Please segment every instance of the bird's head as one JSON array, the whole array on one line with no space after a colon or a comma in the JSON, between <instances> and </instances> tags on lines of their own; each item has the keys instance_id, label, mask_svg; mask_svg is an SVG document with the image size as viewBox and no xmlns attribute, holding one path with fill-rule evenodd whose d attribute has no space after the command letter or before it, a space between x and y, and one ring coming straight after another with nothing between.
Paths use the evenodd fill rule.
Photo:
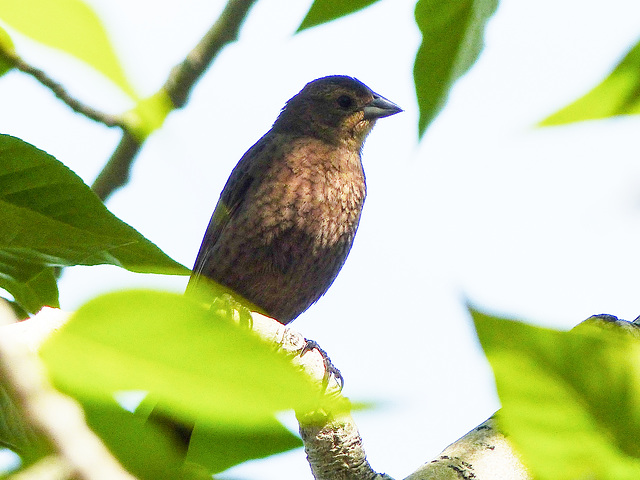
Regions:
<instances>
[{"instance_id":1,"label":"bird's head","mask_svg":"<svg viewBox=\"0 0 640 480\"><path fill-rule=\"evenodd\" d=\"M398 113L403 110L392 102L377 94L357 79L346 76L328 76L310 82L296 95L288 101L274 125L274 129L318 138L336 144L345 143L360 148L377 119Z\"/></svg>"}]
</instances>

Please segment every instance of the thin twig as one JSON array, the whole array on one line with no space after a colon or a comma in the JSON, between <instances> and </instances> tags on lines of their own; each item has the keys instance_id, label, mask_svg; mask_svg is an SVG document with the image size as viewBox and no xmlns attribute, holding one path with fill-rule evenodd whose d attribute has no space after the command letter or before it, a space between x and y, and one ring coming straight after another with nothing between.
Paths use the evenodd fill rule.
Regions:
<instances>
[{"instance_id":1,"label":"thin twig","mask_svg":"<svg viewBox=\"0 0 640 480\"><path fill-rule=\"evenodd\" d=\"M222 13L209 30L187 56L185 60L172 69L163 88L169 95L175 108L182 108L186 103L190 92L195 84L208 68L222 48L236 39L240 28L250 8L257 0L229 0ZM141 146L141 141L137 139L130 133L125 131L120 143L92 186L97 195L104 201L116 190L124 186L128 182L133 161Z\"/></svg>"},{"instance_id":2,"label":"thin twig","mask_svg":"<svg viewBox=\"0 0 640 480\"><path fill-rule=\"evenodd\" d=\"M176 108L183 107L193 86L199 78L206 70L223 47L237 39L240 27L247 15L249 10L257 0L230 0L218 19L195 47L189 53L183 62L173 68L164 86Z\"/></svg>"},{"instance_id":3,"label":"thin twig","mask_svg":"<svg viewBox=\"0 0 640 480\"><path fill-rule=\"evenodd\" d=\"M92 188L96 195L104 201L117 189L125 185L129 179L131 167L134 159L142 145L139 140L125 129L119 144L109 160L103 168L93 183Z\"/></svg>"},{"instance_id":4,"label":"thin twig","mask_svg":"<svg viewBox=\"0 0 640 480\"><path fill-rule=\"evenodd\" d=\"M12 65L20 71L31 76L43 85L52 91L54 95L76 112L90 119L103 124L109 127L123 127L121 116L104 113L88 106L70 95L62 85L49 77L45 72L29 64L17 55L7 52L0 48L0 57Z\"/></svg>"}]
</instances>

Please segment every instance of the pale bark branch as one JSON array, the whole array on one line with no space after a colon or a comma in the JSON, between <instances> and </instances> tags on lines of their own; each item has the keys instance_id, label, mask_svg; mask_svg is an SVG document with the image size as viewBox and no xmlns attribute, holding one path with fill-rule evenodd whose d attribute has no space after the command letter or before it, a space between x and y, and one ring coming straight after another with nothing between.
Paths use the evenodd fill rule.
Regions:
<instances>
[{"instance_id":1,"label":"pale bark branch","mask_svg":"<svg viewBox=\"0 0 640 480\"><path fill-rule=\"evenodd\" d=\"M59 393L48 384L34 350L44 338L66 321L67 315L57 310L47 309L37 319L3 327L0 337L0 377L6 393L15 409L11 414L17 413L21 421L25 423L24 431L30 430L41 440L50 446L52 454L36 464L33 470L23 472L23 478L32 478L40 471L40 478L72 478L82 480L131 480L135 478L123 469L96 435L87 427L82 409L75 401Z\"/></svg>"},{"instance_id":2,"label":"pale bark branch","mask_svg":"<svg viewBox=\"0 0 640 480\"><path fill-rule=\"evenodd\" d=\"M3 327L0 337L0 375L16 386L17 392L9 392L21 415L33 430L49 439L55 447L55 458L49 457L38 464L43 468L49 465L61 472L71 471L82 479L131 478L110 456L99 441L87 428L77 405L54 391L43 379L41 372L34 366L35 358L28 358L22 367L23 357L36 352L43 341L66 321L68 314L52 309L46 309L27 321ZM532 480L508 439L498 428L494 419L490 418L444 450L440 455L420 467L404 480ZM323 412L297 412L301 435L313 476L317 480L392 480L390 476L375 472L367 461L363 443L353 418L347 413L332 418ZM323 382L325 374L323 357L314 349L302 356L293 356L306 344L301 334L267 317L253 312L251 328L265 340L292 354L292 361L299 366L318 383ZM84 465L83 461L93 464L94 458L109 459L106 466L99 466L103 476L95 476L94 467ZM339 394L339 384L332 377L327 387L327 394ZM87 449L97 452L88 457ZM3 410L2 415L11 414Z\"/></svg>"},{"instance_id":3,"label":"pale bark branch","mask_svg":"<svg viewBox=\"0 0 640 480\"><path fill-rule=\"evenodd\" d=\"M495 419L492 417L449 446L437 457L419 468L403 480L458 480L463 479L486 480L533 480L521 461L520 457L504 434L497 427Z\"/></svg>"}]
</instances>

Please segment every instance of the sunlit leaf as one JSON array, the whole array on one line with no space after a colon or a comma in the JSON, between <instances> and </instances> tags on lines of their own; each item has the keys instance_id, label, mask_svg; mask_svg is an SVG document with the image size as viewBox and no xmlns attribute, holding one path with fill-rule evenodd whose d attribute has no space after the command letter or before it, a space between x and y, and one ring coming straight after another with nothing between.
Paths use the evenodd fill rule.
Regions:
<instances>
[{"instance_id":1,"label":"sunlit leaf","mask_svg":"<svg viewBox=\"0 0 640 480\"><path fill-rule=\"evenodd\" d=\"M538 126L550 126L597 119L602 119L622 115L640 114L640 42L633 47L605 80L588 93L540 122Z\"/></svg>"},{"instance_id":2,"label":"sunlit leaf","mask_svg":"<svg viewBox=\"0 0 640 480\"><path fill-rule=\"evenodd\" d=\"M13 67L12 63L6 59L3 55L3 53L11 55L15 52L14 44L11 38L7 32L0 25L0 76L4 75L8 71L12 69Z\"/></svg>"},{"instance_id":3,"label":"sunlit leaf","mask_svg":"<svg viewBox=\"0 0 640 480\"><path fill-rule=\"evenodd\" d=\"M321 405L328 408L339 404L320 393L320 389L296 368L285 355L275 353L272 347L250 332L237 326L183 295L148 291L126 291L101 296L81 307L64 327L52 337L42 351L56 383L69 393L102 398L116 391L144 390L152 392L159 401L189 418L199 417L208 418L215 424L233 426L242 423L249 425L272 417L273 413L290 409L313 410Z\"/></svg>"},{"instance_id":4,"label":"sunlit leaf","mask_svg":"<svg viewBox=\"0 0 640 480\"><path fill-rule=\"evenodd\" d=\"M415 9L415 20L422 34L422 42L416 55L414 66L414 79L420 112L419 125L419 136L423 135L429 125L445 104L452 85L471 67L478 57L484 45L484 32L486 24L497 8L498 0L471 0L457 1L433 0L418 0Z\"/></svg>"},{"instance_id":5,"label":"sunlit leaf","mask_svg":"<svg viewBox=\"0 0 640 480\"><path fill-rule=\"evenodd\" d=\"M311 412L319 408L331 412L345 411L349 404L341 397L328 397L283 355L246 329L228 321L225 316L209 309L183 295L146 291L126 291L102 296L81 307L61 330L57 332L40 350L55 385L64 392L84 402L110 402L116 392L129 391L147 391L174 420L199 425L194 434L194 442L200 436L200 450L190 454L194 460L208 455L208 466L219 471L237 462L296 447L299 443L273 419L276 412L292 409ZM240 447L251 440L256 445L243 453L231 447L237 440ZM215 445L218 440L221 444L219 450L207 453L202 450Z\"/></svg>"},{"instance_id":6,"label":"sunlit leaf","mask_svg":"<svg viewBox=\"0 0 640 480\"><path fill-rule=\"evenodd\" d=\"M535 478L541 480L560 480L596 478L600 480L640 479L640 440L637 434L640 428L640 341L628 334L586 326L566 333L501 319L471 311L481 343L494 371L502 408L498 414L500 426L517 447Z\"/></svg>"},{"instance_id":7,"label":"sunlit leaf","mask_svg":"<svg viewBox=\"0 0 640 480\"><path fill-rule=\"evenodd\" d=\"M154 131L162 126L167 115L175 108L168 94L164 89L160 89L156 94L139 101L137 105L131 110L122 115L128 130L134 134L138 141L142 142Z\"/></svg>"},{"instance_id":8,"label":"sunlit leaf","mask_svg":"<svg viewBox=\"0 0 640 480\"><path fill-rule=\"evenodd\" d=\"M52 266L112 264L137 272L169 274L188 274L189 270L169 258L156 246L136 231L109 212L101 201L81 179L55 158L15 137L0 134L0 287L7 289L26 310L34 312L44 305L57 306L57 291Z\"/></svg>"},{"instance_id":9,"label":"sunlit leaf","mask_svg":"<svg viewBox=\"0 0 640 480\"><path fill-rule=\"evenodd\" d=\"M380 0L353 0L346 2L343 0L315 0L298 28L297 32L337 19L341 17L356 12Z\"/></svg>"},{"instance_id":10,"label":"sunlit leaf","mask_svg":"<svg viewBox=\"0 0 640 480\"><path fill-rule=\"evenodd\" d=\"M0 0L0 19L21 33L43 44L65 52L90 65L105 76L132 98L137 98L134 89L129 82L101 21L91 7L81 0Z\"/></svg>"}]
</instances>

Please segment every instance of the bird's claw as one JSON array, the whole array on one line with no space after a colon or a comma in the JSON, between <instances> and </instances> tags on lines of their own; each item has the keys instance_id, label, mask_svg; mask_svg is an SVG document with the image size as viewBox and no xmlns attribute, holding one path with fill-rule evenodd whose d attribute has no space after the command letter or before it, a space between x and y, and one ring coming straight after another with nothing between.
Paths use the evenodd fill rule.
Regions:
<instances>
[{"instance_id":1,"label":"bird's claw","mask_svg":"<svg viewBox=\"0 0 640 480\"><path fill-rule=\"evenodd\" d=\"M317 350L322 357L324 365L325 373L323 379L323 386L326 390L330 379L333 376L336 381L340 386L340 390L342 390L344 386L344 379L339 369L333 365L327 353L320 347L318 343L313 340L305 339L305 344L300 351L300 356L302 356L306 353L312 350Z\"/></svg>"},{"instance_id":2,"label":"bird's claw","mask_svg":"<svg viewBox=\"0 0 640 480\"><path fill-rule=\"evenodd\" d=\"M210 308L211 311L230 321L251 329L252 321L251 310L231 295L226 293L225 293L214 298Z\"/></svg>"}]
</instances>

